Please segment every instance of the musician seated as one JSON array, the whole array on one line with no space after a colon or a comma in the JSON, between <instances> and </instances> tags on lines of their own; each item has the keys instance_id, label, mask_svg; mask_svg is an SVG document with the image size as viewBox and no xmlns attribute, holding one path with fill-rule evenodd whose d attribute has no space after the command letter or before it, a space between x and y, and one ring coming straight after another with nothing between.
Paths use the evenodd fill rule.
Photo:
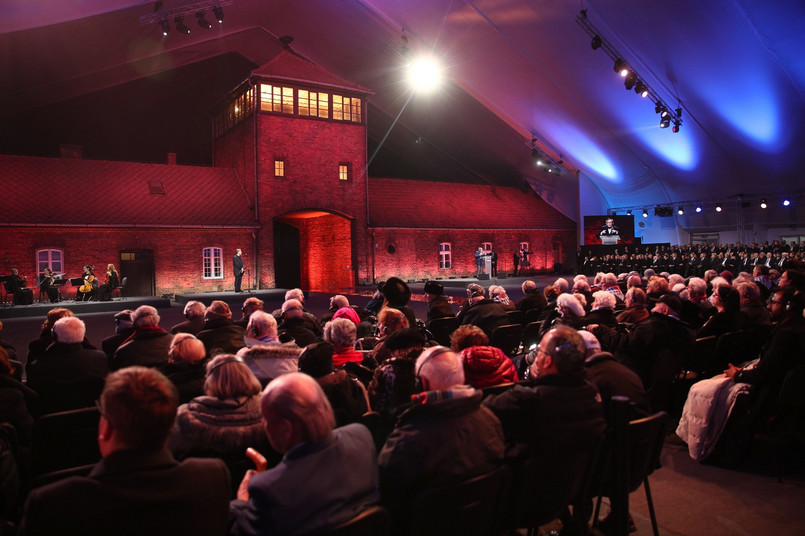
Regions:
<instances>
[{"instance_id":1,"label":"musician seated","mask_svg":"<svg viewBox=\"0 0 805 536\"><path fill-rule=\"evenodd\" d=\"M104 283L98 288L98 297L99 301L112 301L112 291L119 286L119 276L113 264L108 264Z\"/></svg>"},{"instance_id":2,"label":"musician seated","mask_svg":"<svg viewBox=\"0 0 805 536\"><path fill-rule=\"evenodd\" d=\"M17 268L12 268L11 273L6 282L6 288L8 292L13 294L14 298L12 302L16 305L29 305L33 303L33 290L26 288L26 281L20 276Z\"/></svg>"},{"instance_id":3,"label":"musician seated","mask_svg":"<svg viewBox=\"0 0 805 536\"><path fill-rule=\"evenodd\" d=\"M84 272L82 277L84 282L77 290L75 301L90 301L95 297L97 284L97 279L94 275L92 266L85 264L83 268Z\"/></svg>"},{"instance_id":4,"label":"musician seated","mask_svg":"<svg viewBox=\"0 0 805 536\"><path fill-rule=\"evenodd\" d=\"M41 290L40 297L42 292L46 293L51 303L59 302L59 290L55 283L56 277L48 267L43 270L43 276L39 286Z\"/></svg>"}]
</instances>

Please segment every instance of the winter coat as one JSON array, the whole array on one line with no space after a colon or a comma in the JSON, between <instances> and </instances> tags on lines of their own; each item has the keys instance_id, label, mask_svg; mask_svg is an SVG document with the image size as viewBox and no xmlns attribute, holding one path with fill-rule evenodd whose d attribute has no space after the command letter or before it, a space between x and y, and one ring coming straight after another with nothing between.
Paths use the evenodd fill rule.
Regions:
<instances>
[{"instance_id":1,"label":"winter coat","mask_svg":"<svg viewBox=\"0 0 805 536\"><path fill-rule=\"evenodd\" d=\"M263 385L283 374L298 371L298 359L302 349L293 342L277 344L258 344L248 348L243 348L236 354L242 358L249 368Z\"/></svg>"},{"instance_id":2,"label":"winter coat","mask_svg":"<svg viewBox=\"0 0 805 536\"><path fill-rule=\"evenodd\" d=\"M498 348L490 346L471 346L461 351L459 355L463 363L466 383L476 388L480 388L518 381L516 370L511 360Z\"/></svg>"}]
</instances>

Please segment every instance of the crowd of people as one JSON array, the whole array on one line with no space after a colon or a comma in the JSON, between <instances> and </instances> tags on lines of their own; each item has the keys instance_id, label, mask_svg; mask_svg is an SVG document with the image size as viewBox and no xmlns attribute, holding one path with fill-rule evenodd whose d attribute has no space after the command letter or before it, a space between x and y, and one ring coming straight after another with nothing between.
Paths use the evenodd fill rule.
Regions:
<instances>
[{"instance_id":1,"label":"crowd of people","mask_svg":"<svg viewBox=\"0 0 805 536\"><path fill-rule=\"evenodd\" d=\"M15 426L23 450L31 445L31 424L37 416L97 404L100 414L98 441L102 458L88 476L75 476L31 491L20 518L20 534L75 533L312 534L332 528L379 502L392 513L394 532L407 533L414 495L420 490L485 474L504 464L516 467L535 457L543 459L604 441L612 396L628 396L635 419L659 410L673 411L672 383L687 371L749 386L746 418L759 419L774 415L776 398L787 372L805 360L805 276L791 268L776 277L756 265L757 275L741 271L690 277L653 271L560 278L542 290L531 279L522 283L523 298L515 302L501 286L468 285L466 302L456 312L438 280L425 283L426 319L419 322L409 305L411 290L401 278L390 278L364 307L351 304L345 295L332 296L328 312L319 318L307 310L301 289L288 290L280 307L270 313L256 296L244 301L238 321L225 301L186 303L183 322L165 330L158 310L148 305L114 314L114 332L96 348L88 338L84 322L64 307L49 310L39 337L29 344L23 383L15 349L0 347L0 419ZM511 310L541 322L539 344L513 355L489 344L497 328L510 323ZM737 332L746 333L747 360L723 362L694 353L697 338ZM453 317L459 321L447 347L436 344L426 327L432 321ZM217 459L196 459L199 453L227 460L249 457L255 463L234 486L226 464ZM678 434L695 445L708 430L692 429L693 401L685 407ZM80 500L92 500L92 508L80 507ZM693 391L700 401L709 391Z\"/></svg>"}]
</instances>

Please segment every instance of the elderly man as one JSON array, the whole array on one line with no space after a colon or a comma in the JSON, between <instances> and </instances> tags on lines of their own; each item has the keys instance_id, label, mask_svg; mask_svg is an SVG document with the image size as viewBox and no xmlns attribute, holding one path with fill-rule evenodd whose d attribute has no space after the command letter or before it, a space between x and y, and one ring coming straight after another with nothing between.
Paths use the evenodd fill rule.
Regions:
<instances>
[{"instance_id":1,"label":"elderly man","mask_svg":"<svg viewBox=\"0 0 805 536\"><path fill-rule=\"evenodd\" d=\"M462 325L471 324L480 327L491 340L493 332L496 328L509 323L508 314L501 304L490 299L485 299L485 289L480 285L474 283L467 286L467 291L468 299L457 315Z\"/></svg>"},{"instance_id":2,"label":"elderly man","mask_svg":"<svg viewBox=\"0 0 805 536\"><path fill-rule=\"evenodd\" d=\"M281 534L285 536L321 533L353 517L378 500L376 453L371 434L362 424L351 424L333 430L335 422L332 409L321 387L312 377L302 373L290 373L282 376L270 383L262 395L261 408L267 436L273 448L285 455L278 466L262 472L248 471L237 492L237 499L230 503L230 512L233 522L232 533L240 535L254 535Z\"/></svg>"},{"instance_id":3,"label":"elderly man","mask_svg":"<svg viewBox=\"0 0 805 536\"><path fill-rule=\"evenodd\" d=\"M131 315L132 325L134 329L133 335L119 347L110 360L110 368L115 370L134 365L138 365L150 367L158 367L167 363L172 337L168 332L159 327L160 316L154 307L145 305L137 308Z\"/></svg>"},{"instance_id":4,"label":"elderly man","mask_svg":"<svg viewBox=\"0 0 805 536\"><path fill-rule=\"evenodd\" d=\"M614 310L617 299L612 293L603 290L593 293L593 300L590 312L585 315L585 324L600 324L612 327L616 327L618 323Z\"/></svg>"},{"instance_id":5,"label":"elderly man","mask_svg":"<svg viewBox=\"0 0 805 536\"><path fill-rule=\"evenodd\" d=\"M206 321L202 330L197 335L198 339L202 341L207 351L207 356L212 357L220 353L235 353L245 346L244 336L245 332L242 327L234 325L231 319L231 311L227 303L216 299L207 309L205 315Z\"/></svg>"},{"instance_id":6,"label":"elderly man","mask_svg":"<svg viewBox=\"0 0 805 536\"><path fill-rule=\"evenodd\" d=\"M442 284L437 281L427 281L424 286L424 296L425 300L428 304L427 315L427 323L436 318L455 317L455 313L448 299L444 294L444 288Z\"/></svg>"},{"instance_id":7,"label":"elderly man","mask_svg":"<svg viewBox=\"0 0 805 536\"><path fill-rule=\"evenodd\" d=\"M504 452L503 431L500 423L491 411L481 405L482 393L464 384L464 372L462 363L457 354L446 347L438 346L426 349L417 359L415 370L425 391L412 397L414 404L402 413L378 456L382 502L391 510L397 525L404 524L410 509L410 502L418 490L467 479L486 473L502 464Z\"/></svg>"},{"instance_id":8,"label":"elderly man","mask_svg":"<svg viewBox=\"0 0 805 536\"><path fill-rule=\"evenodd\" d=\"M205 321L206 306L201 302L192 300L185 305L183 313L186 320L173 326L170 331L171 334L184 333L189 333L195 335L199 333L203 328Z\"/></svg>"},{"instance_id":9,"label":"elderly man","mask_svg":"<svg viewBox=\"0 0 805 536\"><path fill-rule=\"evenodd\" d=\"M113 318L115 325L115 334L104 339L101 345L103 351L110 359L117 350L134 332L131 317L133 311L126 309L115 314Z\"/></svg>"},{"instance_id":10,"label":"elderly man","mask_svg":"<svg viewBox=\"0 0 805 536\"><path fill-rule=\"evenodd\" d=\"M273 316L263 311L255 311L250 317L247 329L247 342L251 342L252 344L239 350L237 355L242 358L261 383L265 385L273 379L285 373L298 371L298 359L302 349L292 341L285 343L279 341L277 323Z\"/></svg>"},{"instance_id":11,"label":"elderly man","mask_svg":"<svg viewBox=\"0 0 805 536\"><path fill-rule=\"evenodd\" d=\"M322 333L322 325L317 317L304 308L305 300L303 291L299 288L295 288L287 291L284 297L284 302L293 299L298 300L302 306L303 314L305 321L305 327L314 333L317 337L321 337ZM282 307L273 311L272 314L278 322L282 322Z\"/></svg>"},{"instance_id":12,"label":"elderly man","mask_svg":"<svg viewBox=\"0 0 805 536\"><path fill-rule=\"evenodd\" d=\"M278 327L279 333L292 337L296 344L300 347L304 347L318 340L317 335L307 327L302 303L296 299L289 299L284 302L282 306L281 313L282 322Z\"/></svg>"},{"instance_id":13,"label":"elderly man","mask_svg":"<svg viewBox=\"0 0 805 536\"><path fill-rule=\"evenodd\" d=\"M241 309L242 316L240 320L233 323L245 329L246 329L251 315L257 311L263 311L264 302L258 298L254 297L251 297L245 300Z\"/></svg>"},{"instance_id":14,"label":"elderly man","mask_svg":"<svg viewBox=\"0 0 805 536\"><path fill-rule=\"evenodd\" d=\"M42 413L68 410L91 405L100 392L109 367L107 356L99 350L85 348L82 344L86 330L84 322L77 317L67 316L55 321L52 333L54 341L43 354L37 357L27 368L27 385L39 393L39 408Z\"/></svg>"},{"instance_id":15,"label":"elderly man","mask_svg":"<svg viewBox=\"0 0 805 536\"><path fill-rule=\"evenodd\" d=\"M547 302L543 294L533 280L527 280L522 283L521 287L524 297L516 303L516 307L525 314L528 311L534 309L541 311L547 306Z\"/></svg>"},{"instance_id":16,"label":"elderly man","mask_svg":"<svg viewBox=\"0 0 805 536\"><path fill-rule=\"evenodd\" d=\"M73 477L36 489L29 494L19 534L35 535L72 533L86 535L133 535L138 534L161 535L191 534L216 536L225 533L227 525L227 505L230 486L228 470L222 461L215 459L191 459L178 463L164 447L175 418L178 402L176 388L158 370L141 367L130 367L109 375L99 401L100 414L98 444L103 458L86 477Z\"/></svg>"}]
</instances>

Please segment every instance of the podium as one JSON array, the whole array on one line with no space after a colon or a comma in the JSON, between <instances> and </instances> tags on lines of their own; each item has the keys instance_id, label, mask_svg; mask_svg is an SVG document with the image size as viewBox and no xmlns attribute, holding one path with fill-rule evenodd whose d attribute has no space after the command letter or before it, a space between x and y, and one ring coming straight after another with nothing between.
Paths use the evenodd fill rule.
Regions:
<instances>
[{"instance_id":1,"label":"podium","mask_svg":"<svg viewBox=\"0 0 805 536\"><path fill-rule=\"evenodd\" d=\"M488 254L488 253L484 255L484 273L488 275L491 275L491 265L492 263L491 258L491 254Z\"/></svg>"},{"instance_id":2,"label":"podium","mask_svg":"<svg viewBox=\"0 0 805 536\"><path fill-rule=\"evenodd\" d=\"M619 236L617 235L604 235L600 236L602 244L605 245L617 245L619 242Z\"/></svg>"}]
</instances>

